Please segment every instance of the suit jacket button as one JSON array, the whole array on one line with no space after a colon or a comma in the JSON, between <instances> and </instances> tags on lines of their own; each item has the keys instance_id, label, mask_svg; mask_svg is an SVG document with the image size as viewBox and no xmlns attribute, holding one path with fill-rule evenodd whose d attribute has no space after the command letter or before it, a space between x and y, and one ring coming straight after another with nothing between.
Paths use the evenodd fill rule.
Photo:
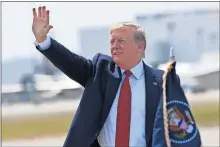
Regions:
<instances>
[{"instance_id":1,"label":"suit jacket button","mask_svg":"<svg viewBox=\"0 0 220 147\"><path fill-rule=\"evenodd\" d=\"M96 132L95 137L98 137L98 133L97 134Z\"/></svg>"}]
</instances>

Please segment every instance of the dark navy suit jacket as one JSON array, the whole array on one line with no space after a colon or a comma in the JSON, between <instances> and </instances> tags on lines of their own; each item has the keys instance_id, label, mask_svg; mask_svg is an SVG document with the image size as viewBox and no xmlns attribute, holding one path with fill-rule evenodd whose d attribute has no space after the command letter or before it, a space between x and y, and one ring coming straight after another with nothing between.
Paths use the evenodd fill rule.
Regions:
<instances>
[{"instance_id":1,"label":"dark navy suit jacket","mask_svg":"<svg viewBox=\"0 0 220 147\"><path fill-rule=\"evenodd\" d=\"M120 68L116 66L111 57L104 55L100 54L96 54L92 60L87 59L83 57L73 53L66 48L55 40L53 38L51 41L51 46L46 50L39 50L42 54L48 58L52 63L69 77L80 84L85 87L83 95L80 103L76 113L69 129L69 131L64 144L64 147L98 147L97 137L99 134L105 122L108 115L114 99L118 88L121 81L121 75ZM153 126L156 110L160 97L162 93L162 77L163 71L152 68L148 66L143 62L144 66L144 70L146 90L146 123L145 127L146 139L146 146L151 147L152 133Z\"/></svg>"}]
</instances>

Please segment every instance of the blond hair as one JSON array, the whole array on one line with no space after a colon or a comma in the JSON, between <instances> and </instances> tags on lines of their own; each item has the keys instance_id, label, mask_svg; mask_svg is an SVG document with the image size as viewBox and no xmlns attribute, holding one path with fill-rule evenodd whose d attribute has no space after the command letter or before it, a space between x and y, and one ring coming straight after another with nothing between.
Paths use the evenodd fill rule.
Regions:
<instances>
[{"instance_id":1,"label":"blond hair","mask_svg":"<svg viewBox=\"0 0 220 147\"><path fill-rule=\"evenodd\" d=\"M146 39L145 32L144 28L137 24L132 22L122 22L120 23L119 23L115 25L113 25L110 29L110 33L116 29L124 27L130 27L134 29L135 33L134 32L134 37L135 41L142 41L144 44L144 52L146 48ZM145 56L145 52L144 55L142 56Z\"/></svg>"}]
</instances>

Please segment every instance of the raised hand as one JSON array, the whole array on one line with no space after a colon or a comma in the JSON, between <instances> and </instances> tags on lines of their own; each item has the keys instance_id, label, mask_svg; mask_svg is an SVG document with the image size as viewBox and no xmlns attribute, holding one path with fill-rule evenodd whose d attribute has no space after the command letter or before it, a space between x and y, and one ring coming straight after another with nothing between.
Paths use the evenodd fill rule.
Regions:
<instances>
[{"instance_id":1,"label":"raised hand","mask_svg":"<svg viewBox=\"0 0 220 147\"><path fill-rule=\"evenodd\" d=\"M45 6L41 7L38 7L38 16L36 10L37 9L33 8L33 19L32 30L37 42L39 43L44 41L45 40L46 40L47 35L50 29L54 27L53 26L49 24L49 11L48 9L47 11Z\"/></svg>"}]
</instances>

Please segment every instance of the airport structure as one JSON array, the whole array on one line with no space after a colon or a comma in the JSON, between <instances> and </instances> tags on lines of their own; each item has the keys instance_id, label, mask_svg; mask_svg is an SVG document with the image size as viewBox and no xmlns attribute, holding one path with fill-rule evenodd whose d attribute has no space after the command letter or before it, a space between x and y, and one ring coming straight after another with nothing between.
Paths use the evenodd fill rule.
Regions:
<instances>
[{"instance_id":1,"label":"airport structure","mask_svg":"<svg viewBox=\"0 0 220 147\"><path fill-rule=\"evenodd\" d=\"M146 33L147 41L146 56L144 60L147 64L159 68L163 68L163 64L167 62L169 58L169 53L170 47L174 47L174 53L178 62L177 67L178 73L181 77L183 85L184 84L202 89L219 89L219 84L215 81L219 81L219 17L220 19L219 9L202 9L189 10L161 13L141 14L135 15L134 21L144 27ZM81 54L87 58L92 59L96 53L110 54L109 32L110 26L104 26L102 27L82 28L79 33L79 37Z\"/></svg>"},{"instance_id":2,"label":"airport structure","mask_svg":"<svg viewBox=\"0 0 220 147\"><path fill-rule=\"evenodd\" d=\"M178 12L166 13L147 14L137 15L136 18L137 23L141 25L146 29L146 33L148 45L146 52L147 56L146 61L151 64L163 62L168 60L169 54L169 47L171 46L174 48L177 61L184 62L194 62L199 60L202 54L206 52L219 51L219 10L211 9L204 10L182 11Z\"/></svg>"},{"instance_id":3,"label":"airport structure","mask_svg":"<svg viewBox=\"0 0 220 147\"><path fill-rule=\"evenodd\" d=\"M174 49L177 61L182 62L194 62L198 61L203 53L208 52L219 52L219 10L213 9L206 10L199 10L161 13L147 14L137 14L134 21L143 26L146 32L147 41L146 58L145 60L148 64L155 65L163 63L167 61L169 57L169 50L172 45ZM82 28L79 33L80 46L81 54L87 58L91 58L98 52L110 55L109 32L110 26L104 26L102 27Z\"/></svg>"}]
</instances>

